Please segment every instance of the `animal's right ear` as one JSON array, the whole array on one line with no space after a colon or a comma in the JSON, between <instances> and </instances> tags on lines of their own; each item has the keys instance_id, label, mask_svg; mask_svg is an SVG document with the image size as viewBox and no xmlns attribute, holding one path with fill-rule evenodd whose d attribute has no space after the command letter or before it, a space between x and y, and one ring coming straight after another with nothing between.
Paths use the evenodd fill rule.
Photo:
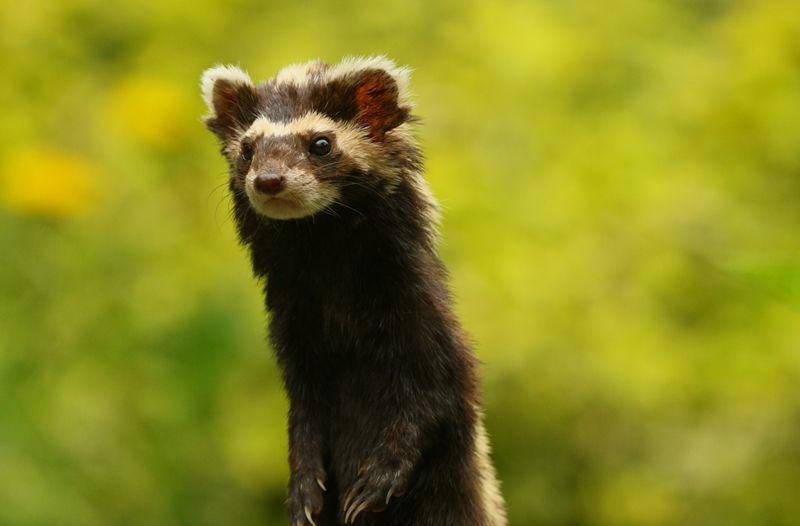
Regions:
<instances>
[{"instance_id":1,"label":"animal's right ear","mask_svg":"<svg viewBox=\"0 0 800 526\"><path fill-rule=\"evenodd\" d=\"M258 104L256 88L247 73L236 67L219 65L211 68L203 73L201 81L202 96L208 107L209 113L203 118L207 127L224 142L228 142L231 138L248 128L258 115Z\"/></svg>"}]
</instances>

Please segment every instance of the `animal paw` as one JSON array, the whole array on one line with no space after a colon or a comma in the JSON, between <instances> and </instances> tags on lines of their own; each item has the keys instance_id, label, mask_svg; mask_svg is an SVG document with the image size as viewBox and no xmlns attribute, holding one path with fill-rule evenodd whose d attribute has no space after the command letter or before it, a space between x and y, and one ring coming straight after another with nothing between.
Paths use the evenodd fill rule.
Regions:
<instances>
[{"instance_id":1,"label":"animal paw","mask_svg":"<svg viewBox=\"0 0 800 526\"><path fill-rule=\"evenodd\" d=\"M288 508L292 526L317 526L314 518L322 511L324 498L323 493L326 489L324 481L324 473L301 473L292 475L289 486Z\"/></svg>"},{"instance_id":2,"label":"animal paw","mask_svg":"<svg viewBox=\"0 0 800 526\"><path fill-rule=\"evenodd\" d=\"M407 478L405 469L379 465L381 464L368 463L359 470L358 478L346 494L342 506L342 512L344 516L344 524L354 524L357 517L364 511L373 512L380 512L387 508L391 499L402 495L406 489Z\"/></svg>"}]
</instances>

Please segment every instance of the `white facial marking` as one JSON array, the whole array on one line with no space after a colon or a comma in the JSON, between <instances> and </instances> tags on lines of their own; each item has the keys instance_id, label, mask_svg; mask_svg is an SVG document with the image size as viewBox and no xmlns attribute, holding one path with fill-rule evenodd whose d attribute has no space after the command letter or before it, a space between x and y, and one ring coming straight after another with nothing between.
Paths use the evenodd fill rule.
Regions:
<instances>
[{"instance_id":1,"label":"white facial marking","mask_svg":"<svg viewBox=\"0 0 800 526\"><path fill-rule=\"evenodd\" d=\"M245 191L253 208L260 214L273 219L296 219L312 215L323 210L333 204L339 197L339 192L333 185L320 183L313 174L301 169L291 168L280 174L285 178L286 184L285 189L274 195L266 195L258 191L255 186L255 179L258 174L255 170L250 170L245 179Z\"/></svg>"},{"instance_id":2,"label":"white facial marking","mask_svg":"<svg viewBox=\"0 0 800 526\"><path fill-rule=\"evenodd\" d=\"M338 122L322 114L313 111L289 122L277 122L261 117L255 120L244 136L254 137L259 135L270 136L283 136L297 134L306 134L315 132L321 134L333 132L338 149L351 158L359 169L367 170L380 155L380 148L370 140L365 129L354 123L348 123Z\"/></svg>"}]
</instances>

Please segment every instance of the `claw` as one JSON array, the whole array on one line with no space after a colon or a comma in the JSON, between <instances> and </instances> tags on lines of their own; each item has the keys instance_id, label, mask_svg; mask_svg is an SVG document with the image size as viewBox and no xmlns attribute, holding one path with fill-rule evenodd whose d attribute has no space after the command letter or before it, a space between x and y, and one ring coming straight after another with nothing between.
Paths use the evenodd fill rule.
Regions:
<instances>
[{"instance_id":1,"label":"claw","mask_svg":"<svg viewBox=\"0 0 800 526\"><path fill-rule=\"evenodd\" d=\"M394 490L394 488L390 488L387 495L385 503L388 506L390 500L393 494Z\"/></svg>"},{"instance_id":2,"label":"claw","mask_svg":"<svg viewBox=\"0 0 800 526\"><path fill-rule=\"evenodd\" d=\"M351 508L345 507L345 511L344 524L350 524L349 517L352 510Z\"/></svg>"},{"instance_id":3,"label":"claw","mask_svg":"<svg viewBox=\"0 0 800 526\"><path fill-rule=\"evenodd\" d=\"M316 481L319 486L323 491L327 491L327 489L325 485L321 479L320 478L316 478Z\"/></svg>"},{"instance_id":4,"label":"claw","mask_svg":"<svg viewBox=\"0 0 800 526\"><path fill-rule=\"evenodd\" d=\"M317 526L312 517L309 508L305 505L304 508L305 515L307 519L313 526Z\"/></svg>"},{"instance_id":5,"label":"claw","mask_svg":"<svg viewBox=\"0 0 800 526\"><path fill-rule=\"evenodd\" d=\"M351 521L354 523L356 519L356 518L367 506L367 501L365 501L361 503L361 504L355 511L351 517Z\"/></svg>"},{"instance_id":6,"label":"claw","mask_svg":"<svg viewBox=\"0 0 800 526\"><path fill-rule=\"evenodd\" d=\"M360 501L360 499L357 499L353 502L352 502L348 508L346 508L345 520L345 524L351 524L351 519L354 519L354 517L351 517L356 508L356 506Z\"/></svg>"},{"instance_id":7,"label":"claw","mask_svg":"<svg viewBox=\"0 0 800 526\"><path fill-rule=\"evenodd\" d=\"M343 503L343 509L347 510L350 506L351 502L357 495L360 484L356 482L347 494Z\"/></svg>"},{"instance_id":8,"label":"claw","mask_svg":"<svg viewBox=\"0 0 800 526\"><path fill-rule=\"evenodd\" d=\"M352 493L353 493L354 489L352 489L348 491L348 492L345 496L344 500L342 504L342 509L346 511L348 508Z\"/></svg>"}]
</instances>

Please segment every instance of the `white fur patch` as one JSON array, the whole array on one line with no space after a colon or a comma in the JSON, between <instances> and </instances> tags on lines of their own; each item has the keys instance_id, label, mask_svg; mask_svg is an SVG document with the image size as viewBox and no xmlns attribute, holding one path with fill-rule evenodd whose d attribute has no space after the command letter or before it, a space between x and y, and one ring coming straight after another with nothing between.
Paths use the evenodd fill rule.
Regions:
<instances>
[{"instance_id":1,"label":"white fur patch","mask_svg":"<svg viewBox=\"0 0 800 526\"><path fill-rule=\"evenodd\" d=\"M253 86L253 82L248 74L240 68L230 65L218 65L204 71L200 84L202 96L209 110L207 117L216 117L216 112L213 103L213 91L217 81L222 80L234 85L244 85Z\"/></svg>"},{"instance_id":2,"label":"white fur patch","mask_svg":"<svg viewBox=\"0 0 800 526\"><path fill-rule=\"evenodd\" d=\"M310 172L296 169L289 169L283 173L286 180L286 188L276 196L263 195L255 189L255 179L257 174L254 170L250 170L245 179L245 191L253 208L260 214L273 219L295 219L309 216L324 210L338 200L340 194L334 186L320 183Z\"/></svg>"},{"instance_id":3,"label":"white fur patch","mask_svg":"<svg viewBox=\"0 0 800 526\"><path fill-rule=\"evenodd\" d=\"M337 122L322 114L317 112L311 111L302 116L288 122L278 121L273 121L263 116L256 119L247 131L246 135L251 136L261 134L268 136L282 136L289 135L311 131L321 132L334 130L338 125Z\"/></svg>"},{"instance_id":4,"label":"white fur patch","mask_svg":"<svg viewBox=\"0 0 800 526\"><path fill-rule=\"evenodd\" d=\"M297 85L303 85L310 79L320 75L327 65L319 59L315 59L308 62L292 64L281 69L274 78L275 82L279 84L285 84L289 83Z\"/></svg>"},{"instance_id":5,"label":"white fur patch","mask_svg":"<svg viewBox=\"0 0 800 526\"><path fill-rule=\"evenodd\" d=\"M426 220L425 225L427 236L427 240L431 248L436 247L439 240L439 233L438 229L441 221L441 216L438 203L425 179L420 172L408 172L408 181L424 204L422 212Z\"/></svg>"},{"instance_id":6,"label":"white fur patch","mask_svg":"<svg viewBox=\"0 0 800 526\"><path fill-rule=\"evenodd\" d=\"M475 460L481 481L481 496L487 520L487 526L507 526L507 520L504 501L500 491L496 471L490 459L490 445L483 421L482 414L478 410L478 420L475 427Z\"/></svg>"}]
</instances>

